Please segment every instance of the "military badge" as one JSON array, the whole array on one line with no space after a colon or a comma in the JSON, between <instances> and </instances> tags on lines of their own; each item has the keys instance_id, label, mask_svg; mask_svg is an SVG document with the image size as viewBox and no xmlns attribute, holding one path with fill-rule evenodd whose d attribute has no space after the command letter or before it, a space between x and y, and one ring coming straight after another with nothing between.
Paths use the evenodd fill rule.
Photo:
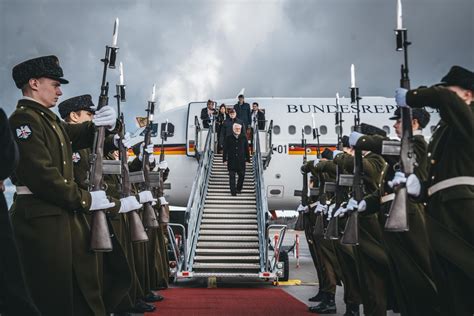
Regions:
<instances>
[{"instance_id":1,"label":"military badge","mask_svg":"<svg viewBox=\"0 0 474 316\"><path fill-rule=\"evenodd\" d=\"M81 159L81 157L79 153L80 152L74 152L72 156L72 160L74 163L78 163Z\"/></svg>"},{"instance_id":2,"label":"military badge","mask_svg":"<svg viewBox=\"0 0 474 316\"><path fill-rule=\"evenodd\" d=\"M21 139L27 139L31 136L32 132L29 126L27 125L23 125L16 129L16 133L18 138Z\"/></svg>"}]
</instances>

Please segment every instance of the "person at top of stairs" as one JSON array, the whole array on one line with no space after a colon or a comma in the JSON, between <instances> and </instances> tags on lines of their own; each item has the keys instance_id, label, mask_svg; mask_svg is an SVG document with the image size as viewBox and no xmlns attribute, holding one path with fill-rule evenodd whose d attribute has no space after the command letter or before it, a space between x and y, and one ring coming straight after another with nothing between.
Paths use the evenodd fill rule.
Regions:
<instances>
[{"instance_id":1,"label":"person at top of stairs","mask_svg":"<svg viewBox=\"0 0 474 316\"><path fill-rule=\"evenodd\" d=\"M232 125L233 133L225 138L223 154L223 161L227 166L229 173L229 185L232 196L235 196L242 191L245 175L245 167L246 161L250 163L250 156L248 142L245 134L241 133L242 129L242 125L236 123ZM238 179L237 188L235 182L236 172L238 175Z\"/></svg>"}]
</instances>

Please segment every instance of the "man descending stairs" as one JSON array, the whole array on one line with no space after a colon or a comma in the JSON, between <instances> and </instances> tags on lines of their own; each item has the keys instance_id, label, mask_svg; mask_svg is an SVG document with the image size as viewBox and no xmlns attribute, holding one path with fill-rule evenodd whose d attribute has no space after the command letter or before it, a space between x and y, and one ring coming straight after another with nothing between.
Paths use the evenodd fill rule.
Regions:
<instances>
[{"instance_id":1,"label":"man descending stairs","mask_svg":"<svg viewBox=\"0 0 474 316\"><path fill-rule=\"evenodd\" d=\"M236 196L230 195L229 178L227 169L220 154L214 154L211 172L201 221L199 235L194 260L193 268L195 276L249 277L257 277L260 270L260 262L255 183L255 176L252 163L247 163L244 185L241 193Z\"/></svg>"}]
</instances>

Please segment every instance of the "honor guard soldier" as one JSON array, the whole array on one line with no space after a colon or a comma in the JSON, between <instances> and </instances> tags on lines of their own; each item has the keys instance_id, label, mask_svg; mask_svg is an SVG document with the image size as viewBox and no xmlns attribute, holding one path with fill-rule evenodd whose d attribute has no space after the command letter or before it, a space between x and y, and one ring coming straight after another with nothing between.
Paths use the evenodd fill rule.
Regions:
<instances>
[{"instance_id":1,"label":"honor guard soldier","mask_svg":"<svg viewBox=\"0 0 474 316\"><path fill-rule=\"evenodd\" d=\"M399 106L409 106L413 108L431 107L438 110L441 118L433 134L428 147L428 181L421 181L413 174L407 177L402 173L395 173L394 184L406 182L408 193L427 204L427 224L429 236L436 260L432 262L435 280L440 297L441 315L472 315L474 311L474 302L472 298L472 289L474 285L474 197L474 81L474 73L459 66L453 66L440 84L427 88L420 88L408 91L402 88L396 89L396 101Z\"/></svg>"},{"instance_id":2,"label":"honor guard soldier","mask_svg":"<svg viewBox=\"0 0 474 316\"><path fill-rule=\"evenodd\" d=\"M112 131L116 125L117 114L110 106L106 106L97 112L94 121L75 125L64 124L51 110L62 94L60 86L69 82L63 76L63 71L56 56L45 56L25 61L15 66L12 71L14 82L23 95L9 121L20 152L19 166L12 177L12 181L16 186L16 197L11 209L11 217L20 255L24 265L25 277L35 303L42 315L105 315L105 310L99 283L97 257L90 249L90 231L85 215L96 210L107 209L115 205L107 199L104 191L89 192L78 187L73 178L72 153L76 150L92 146L96 126L105 126Z\"/></svg>"}]
</instances>

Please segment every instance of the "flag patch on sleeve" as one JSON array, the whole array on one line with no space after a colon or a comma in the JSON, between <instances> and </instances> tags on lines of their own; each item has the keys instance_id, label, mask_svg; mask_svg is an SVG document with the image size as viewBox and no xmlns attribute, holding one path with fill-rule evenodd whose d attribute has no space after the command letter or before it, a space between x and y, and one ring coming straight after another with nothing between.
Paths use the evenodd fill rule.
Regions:
<instances>
[{"instance_id":1,"label":"flag patch on sleeve","mask_svg":"<svg viewBox=\"0 0 474 316\"><path fill-rule=\"evenodd\" d=\"M30 125L23 125L16 129L16 133L18 138L21 139L27 139L31 136L32 132L29 126Z\"/></svg>"}]
</instances>

